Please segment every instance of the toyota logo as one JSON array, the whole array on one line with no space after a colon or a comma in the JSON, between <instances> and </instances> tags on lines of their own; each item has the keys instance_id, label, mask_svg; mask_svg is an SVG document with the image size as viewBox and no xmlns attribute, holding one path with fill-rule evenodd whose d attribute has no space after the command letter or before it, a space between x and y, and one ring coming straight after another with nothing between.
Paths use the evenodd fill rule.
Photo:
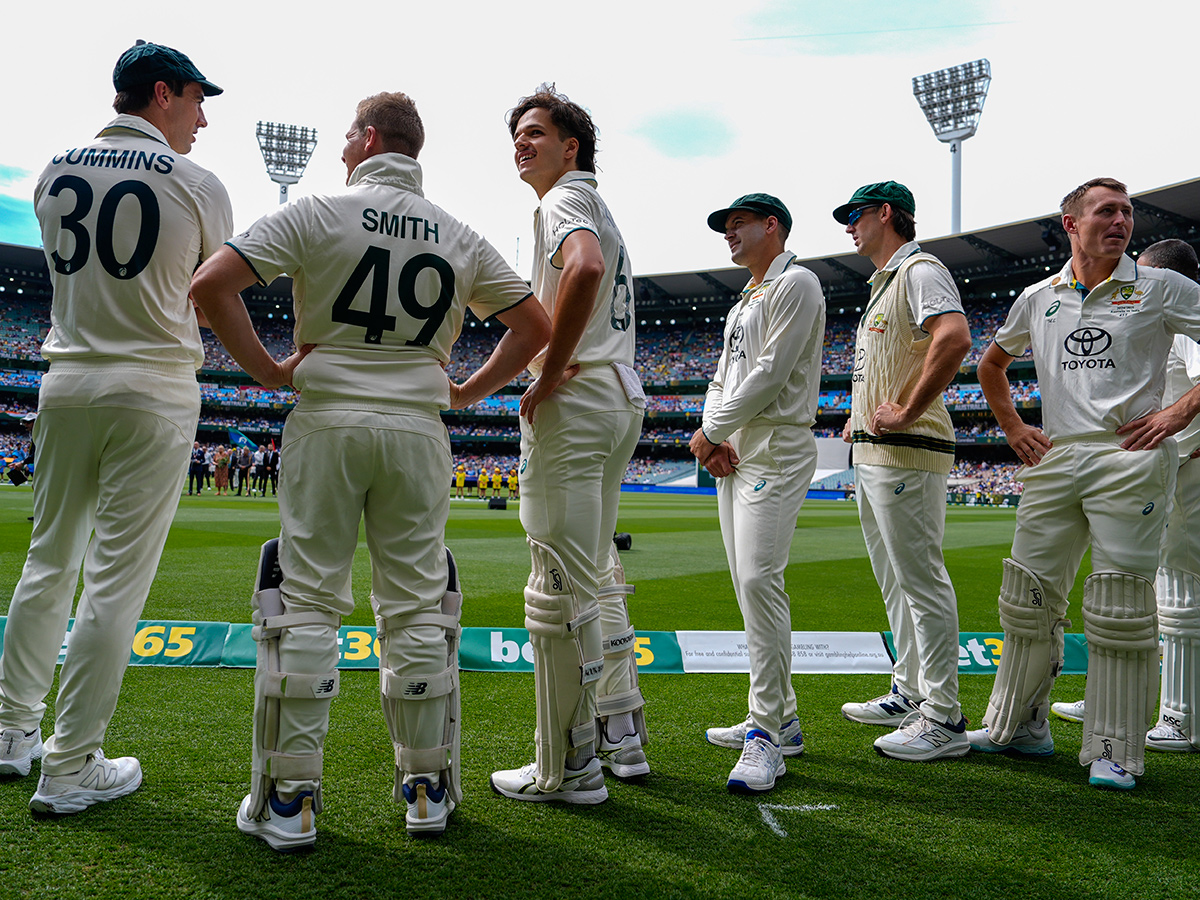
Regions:
<instances>
[{"instance_id":1,"label":"toyota logo","mask_svg":"<svg viewBox=\"0 0 1200 900\"><path fill-rule=\"evenodd\" d=\"M1113 340L1107 331L1097 328L1086 327L1075 330L1064 340L1064 346L1067 352L1073 355L1086 357L1098 355L1108 350Z\"/></svg>"}]
</instances>

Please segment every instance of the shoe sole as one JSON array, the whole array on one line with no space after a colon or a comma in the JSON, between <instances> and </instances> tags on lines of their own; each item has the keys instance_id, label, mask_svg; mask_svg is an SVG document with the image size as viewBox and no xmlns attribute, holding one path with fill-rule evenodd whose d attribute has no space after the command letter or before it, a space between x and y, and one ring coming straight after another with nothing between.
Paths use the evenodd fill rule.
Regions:
<instances>
[{"instance_id":1,"label":"shoe sole","mask_svg":"<svg viewBox=\"0 0 1200 900\"><path fill-rule=\"evenodd\" d=\"M931 762L943 759L958 759L966 756L970 750L970 746L959 748L952 748L948 750L938 749L918 755L903 753L894 753L886 751L877 745L873 745L876 753L883 757L900 761L925 762Z\"/></svg>"},{"instance_id":2,"label":"shoe sole","mask_svg":"<svg viewBox=\"0 0 1200 900\"><path fill-rule=\"evenodd\" d=\"M781 745L781 751L783 756L787 758L792 758L801 756L804 752L805 747L802 743L798 745L792 744L787 744ZM744 746L744 742L740 743L723 742L710 738L706 731L705 739L709 744L727 749L741 750Z\"/></svg>"},{"instance_id":3,"label":"shoe sole","mask_svg":"<svg viewBox=\"0 0 1200 900\"><path fill-rule=\"evenodd\" d=\"M1043 758L1053 756L1055 752L1053 745L1043 748L1024 748L1013 746L979 747L971 743L968 750L992 754L1005 754L1031 758Z\"/></svg>"},{"instance_id":4,"label":"shoe sole","mask_svg":"<svg viewBox=\"0 0 1200 900\"><path fill-rule=\"evenodd\" d=\"M32 813L45 815L65 815L81 812L98 803L107 802L126 796L136 791L142 785L142 773L139 768L136 780L131 784L124 785L105 791L83 791L49 798L35 792L28 805Z\"/></svg>"},{"instance_id":5,"label":"shoe sole","mask_svg":"<svg viewBox=\"0 0 1200 900\"><path fill-rule=\"evenodd\" d=\"M902 722L907 718L912 715L914 711L910 711L905 713L892 716L886 719L876 718L857 717L848 713L843 710L842 714L844 718L855 723L875 726L896 727L896 722Z\"/></svg>"},{"instance_id":6,"label":"shoe sole","mask_svg":"<svg viewBox=\"0 0 1200 900\"><path fill-rule=\"evenodd\" d=\"M1115 783L1104 779L1093 777L1089 777L1089 784L1096 787L1110 789L1125 791L1132 790L1136 785L1135 781L1127 784L1119 783Z\"/></svg>"},{"instance_id":7,"label":"shoe sole","mask_svg":"<svg viewBox=\"0 0 1200 900\"><path fill-rule=\"evenodd\" d=\"M276 829L268 824L249 820L244 818L239 807L237 818L237 827L242 833L256 837L264 841L274 850L281 853L290 853L301 852L312 849L315 844L316 836L315 829L311 834L300 835L290 834Z\"/></svg>"},{"instance_id":8,"label":"shoe sole","mask_svg":"<svg viewBox=\"0 0 1200 900\"><path fill-rule=\"evenodd\" d=\"M1189 753L1196 752L1196 748L1191 745L1190 742L1153 742L1147 739L1145 743L1145 748L1151 751L1167 753ZM0 765L0 772L3 772L3 767Z\"/></svg>"},{"instance_id":9,"label":"shoe sole","mask_svg":"<svg viewBox=\"0 0 1200 900\"><path fill-rule=\"evenodd\" d=\"M0 775L6 775L23 777L29 775L32 767L32 760L25 760L23 764L17 760L0 762Z\"/></svg>"},{"instance_id":10,"label":"shoe sole","mask_svg":"<svg viewBox=\"0 0 1200 900\"><path fill-rule=\"evenodd\" d=\"M766 793L774 788L778 779L786 773L786 766L782 762L769 783L752 784L742 779L736 779L731 776L727 781L727 788L731 793L751 794Z\"/></svg>"},{"instance_id":11,"label":"shoe sole","mask_svg":"<svg viewBox=\"0 0 1200 900\"><path fill-rule=\"evenodd\" d=\"M601 767L620 780L640 779L650 774L650 767L647 761L634 764L626 765L601 759Z\"/></svg>"},{"instance_id":12,"label":"shoe sole","mask_svg":"<svg viewBox=\"0 0 1200 900\"><path fill-rule=\"evenodd\" d=\"M608 798L607 787L602 787L596 790L586 791L564 791L542 792L534 786L533 790L537 793L523 793L508 791L501 788L489 777L489 782L494 792L504 797L511 799L532 802L561 802L574 805L595 805L605 802Z\"/></svg>"},{"instance_id":13,"label":"shoe sole","mask_svg":"<svg viewBox=\"0 0 1200 900\"><path fill-rule=\"evenodd\" d=\"M1078 716L1062 713L1052 709L1050 714L1061 720L1077 724L1081 724L1083 722L1083 718Z\"/></svg>"}]
</instances>

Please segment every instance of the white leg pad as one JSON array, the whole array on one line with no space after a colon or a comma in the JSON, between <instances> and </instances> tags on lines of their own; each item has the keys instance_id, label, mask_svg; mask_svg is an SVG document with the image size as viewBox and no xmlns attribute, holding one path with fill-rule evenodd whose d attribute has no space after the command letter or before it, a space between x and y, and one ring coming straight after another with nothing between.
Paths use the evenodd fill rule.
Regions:
<instances>
[{"instance_id":1,"label":"white leg pad","mask_svg":"<svg viewBox=\"0 0 1200 900\"><path fill-rule=\"evenodd\" d=\"M280 699L307 701L326 704L340 693L340 677L337 671L318 674L287 673L280 670L279 637L287 628L316 625L328 628L330 644L336 645L340 616L319 611L287 613L279 587L283 579L278 562L278 539L270 539L262 547L255 593L252 598L252 636L257 645L254 699L251 802L248 816L254 819L263 812L273 786L279 781L317 781L313 802L314 812L320 812L322 808L320 786L323 757L322 749L311 755L292 755L280 751Z\"/></svg>"},{"instance_id":2,"label":"white leg pad","mask_svg":"<svg viewBox=\"0 0 1200 900\"><path fill-rule=\"evenodd\" d=\"M601 646L600 610L598 604L582 602L558 554L547 544L528 538L531 550L532 570L525 592L526 627L529 632L534 656L537 729L535 734L538 788L551 792L561 786L568 751L595 741L595 688L604 668Z\"/></svg>"},{"instance_id":3,"label":"white leg pad","mask_svg":"<svg viewBox=\"0 0 1200 900\"><path fill-rule=\"evenodd\" d=\"M1063 663L1064 629L1070 621L1056 618L1046 603L1045 593L1039 580L1028 568L1011 559L1005 559L999 599L999 616L1004 635L1003 649L991 697L983 719L994 742L1006 743L1012 739L1021 723L1046 719L1049 711L1049 697L1054 680L1061 672Z\"/></svg>"},{"instance_id":4,"label":"white leg pad","mask_svg":"<svg viewBox=\"0 0 1200 900\"><path fill-rule=\"evenodd\" d=\"M1189 572L1177 569L1159 568L1157 578L1157 598L1160 632L1163 637L1160 720L1177 728L1200 748L1200 735L1196 734L1194 717L1200 689L1200 578Z\"/></svg>"},{"instance_id":5,"label":"white leg pad","mask_svg":"<svg viewBox=\"0 0 1200 900\"><path fill-rule=\"evenodd\" d=\"M1089 654L1088 676L1085 688L1084 731L1079 759L1083 766L1099 759L1111 760L1135 776L1144 772L1145 733L1154 720L1154 703L1158 671L1158 628L1154 586L1148 579L1127 572L1094 572L1085 581L1083 603L1084 622Z\"/></svg>"},{"instance_id":6,"label":"white leg pad","mask_svg":"<svg viewBox=\"0 0 1200 900\"><path fill-rule=\"evenodd\" d=\"M624 584L624 575L615 546L610 550L614 559L613 567L617 582L599 588L597 597L600 610L604 670L597 686L597 713L601 718L631 712L643 745L649 741L644 715L645 702L638 684L638 670L636 660L636 634L630 622L626 597L635 591L634 585Z\"/></svg>"},{"instance_id":7,"label":"white leg pad","mask_svg":"<svg viewBox=\"0 0 1200 900\"><path fill-rule=\"evenodd\" d=\"M449 571L447 589L441 600L438 611L376 619L380 647L381 704L395 751L394 800L403 804L402 788L406 775L435 774L456 805L461 803L460 754L461 730L461 700L459 684L458 657L462 600L454 557L446 548ZM405 650L415 639L410 630L420 626L436 626L444 630L445 668L435 673L417 673L405 665Z\"/></svg>"}]
</instances>

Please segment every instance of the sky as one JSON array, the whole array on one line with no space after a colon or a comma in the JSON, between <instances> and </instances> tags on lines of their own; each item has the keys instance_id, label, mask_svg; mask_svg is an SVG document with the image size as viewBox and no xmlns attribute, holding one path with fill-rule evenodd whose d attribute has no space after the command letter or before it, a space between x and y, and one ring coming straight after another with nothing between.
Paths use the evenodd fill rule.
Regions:
<instances>
[{"instance_id":1,"label":"sky","mask_svg":"<svg viewBox=\"0 0 1200 900\"><path fill-rule=\"evenodd\" d=\"M795 218L789 248L803 258L848 252L853 244L829 213L862 184L894 178L910 186L917 200L918 236L933 238L950 232L950 153L934 136L911 92L911 77L980 58L989 58L993 78L977 134L963 144L963 229L973 230L1053 212L1069 189L1099 174L1119 178L1137 192L1195 178L1200 129L1192 95L1198 14L1182 0L1144 0L1135 7L1106 0L776 0L535 4L374 2L292 6L248 0L146 7L61 0L49 7L13 3L3 12L5 54L0 55L0 242L39 245L31 198L37 174L53 154L87 141L112 118L111 67L138 37L179 48L226 93L205 102L209 126L199 136L190 157L218 174L232 196L236 229L240 231L279 202L254 139L259 119L315 127L320 139L307 171L290 196L336 191L345 184L341 148L358 99L381 90L403 90L415 99L428 134L422 155L426 196L482 233L527 278L535 193L517 178L504 114L545 80L590 110L599 129L599 187L624 235L637 276L731 266L725 242L705 225L707 214L754 190L776 194Z\"/></svg>"}]
</instances>

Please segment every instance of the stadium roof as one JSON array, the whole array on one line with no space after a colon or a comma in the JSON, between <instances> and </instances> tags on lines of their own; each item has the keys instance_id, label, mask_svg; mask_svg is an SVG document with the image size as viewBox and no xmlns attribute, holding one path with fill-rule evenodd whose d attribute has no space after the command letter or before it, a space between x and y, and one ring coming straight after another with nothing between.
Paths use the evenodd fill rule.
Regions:
<instances>
[{"instance_id":1,"label":"stadium roof","mask_svg":"<svg viewBox=\"0 0 1200 900\"><path fill-rule=\"evenodd\" d=\"M922 240L922 247L942 259L959 281L971 284L989 282L1023 286L1062 266L1070 252L1057 208L1036 217L963 234ZM746 271L739 266L701 271L634 276L642 312L678 313L682 319L707 312L724 313L746 283ZM1133 195L1137 224L1131 249L1135 252L1166 237L1180 238L1194 244L1200 241L1200 178ZM829 299L864 296L873 267L869 261L850 252L843 254L801 260L820 278ZM45 259L40 249L0 243L0 275L22 277L49 284ZM254 288L247 299L251 305L284 303L290 295L291 281L283 277L266 289Z\"/></svg>"}]
</instances>

